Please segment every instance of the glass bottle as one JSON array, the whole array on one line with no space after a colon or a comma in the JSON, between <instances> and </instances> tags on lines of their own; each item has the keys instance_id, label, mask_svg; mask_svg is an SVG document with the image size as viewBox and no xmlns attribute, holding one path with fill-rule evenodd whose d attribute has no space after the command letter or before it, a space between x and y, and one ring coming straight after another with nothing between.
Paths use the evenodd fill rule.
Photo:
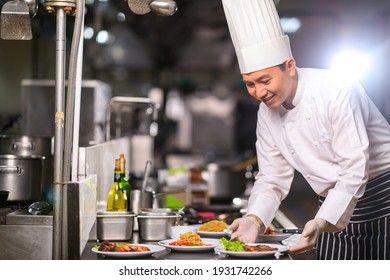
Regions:
<instances>
[{"instance_id":1,"label":"glass bottle","mask_svg":"<svg viewBox=\"0 0 390 280\"><path fill-rule=\"evenodd\" d=\"M122 189L124 194L125 194L127 201L127 208L129 212L131 209L130 205L131 201L131 185L127 177L126 178L125 163L126 162L125 159L124 154L120 154L120 159L119 157L120 163L120 174Z\"/></svg>"},{"instance_id":2,"label":"glass bottle","mask_svg":"<svg viewBox=\"0 0 390 280\"><path fill-rule=\"evenodd\" d=\"M125 195L122 190L120 172L121 172L120 167L120 160L116 158L115 162L114 177L114 181L111 189L109 192L107 200L107 205L106 210L108 211L112 211L125 212L128 210L127 205L128 205L127 201L127 197Z\"/></svg>"}]
</instances>

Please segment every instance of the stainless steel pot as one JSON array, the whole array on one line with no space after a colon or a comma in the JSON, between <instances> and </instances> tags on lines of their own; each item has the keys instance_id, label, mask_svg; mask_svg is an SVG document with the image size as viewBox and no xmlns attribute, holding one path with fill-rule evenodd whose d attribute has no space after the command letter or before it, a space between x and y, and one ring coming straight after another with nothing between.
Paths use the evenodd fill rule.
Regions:
<instances>
[{"instance_id":1,"label":"stainless steel pot","mask_svg":"<svg viewBox=\"0 0 390 280\"><path fill-rule=\"evenodd\" d=\"M236 171L232 169L232 165L227 163L209 163L207 167L207 173L208 193L211 198L222 199L230 199L236 196L240 196L244 193L246 184L245 172L244 170Z\"/></svg>"},{"instance_id":2,"label":"stainless steel pot","mask_svg":"<svg viewBox=\"0 0 390 280\"><path fill-rule=\"evenodd\" d=\"M164 196L168 194L178 193L178 191L167 192L157 193L153 191L146 191L142 193L142 191L138 189L133 189L132 191L131 189L130 203L130 207L129 211L130 211L136 214L136 215L142 212L142 209L157 209L161 208L161 204L160 197ZM138 231L139 227L137 218L136 220L135 218L133 229L134 227L134 231Z\"/></svg>"},{"instance_id":3,"label":"stainless steel pot","mask_svg":"<svg viewBox=\"0 0 390 280\"><path fill-rule=\"evenodd\" d=\"M44 157L42 160L42 194L45 198L45 200L51 200L52 191L53 171L53 166L52 143L53 137L35 137L24 135L0 135L0 155L32 156L40 156Z\"/></svg>"},{"instance_id":4,"label":"stainless steel pot","mask_svg":"<svg viewBox=\"0 0 390 280\"><path fill-rule=\"evenodd\" d=\"M41 199L42 193L42 162L44 157L40 156L26 156L4 155L0 155L0 190L6 191L10 191L7 201L12 202L33 202Z\"/></svg>"},{"instance_id":5,"label":"stainless steel pot","mask_svg":"<svg viewBox=\"0 0 390 280\"><path fill-rule=\"evenodd\" d=\"M51 154L52 138L48 137L34 137L23 135L0 135L0 155L12 155L25 156L38 155L43 156L48 159Z\"/></svg>"}]
</instances>

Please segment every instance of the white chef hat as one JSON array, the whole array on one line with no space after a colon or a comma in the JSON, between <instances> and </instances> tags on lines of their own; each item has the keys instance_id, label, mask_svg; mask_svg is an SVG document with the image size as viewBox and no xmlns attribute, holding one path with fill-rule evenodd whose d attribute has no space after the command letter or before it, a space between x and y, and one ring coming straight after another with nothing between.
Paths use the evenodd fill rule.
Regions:
<instances>
[{"instance_id":1,"label":"white chef hat","mask_svg":"<svg viewBox=\"0 0 390 280\"><path fill-rule=\"evenodd\" d=\"M281 64L288 59L293 57L291 51L289 38L284 33L281 26L279 17L273 0L222 0L225 14L233 44L235 48L240 70L242 74L249 73Z\"/></svg>"}]
</instances>

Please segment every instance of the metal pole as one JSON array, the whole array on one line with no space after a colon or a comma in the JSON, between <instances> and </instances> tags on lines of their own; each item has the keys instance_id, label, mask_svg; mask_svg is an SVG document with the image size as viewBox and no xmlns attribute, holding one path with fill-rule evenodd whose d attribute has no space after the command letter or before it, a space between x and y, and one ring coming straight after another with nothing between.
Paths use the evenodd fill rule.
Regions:
<instances>
[{"instance_id":1,"label":"metal pole","mask_svg":"<svg viewBox=\"0 0 390 280\"><path fill-rule=\"evenodd\" d=\"M56 72L55 95L55 127L54 150L54 173L53 177L54 181L53 186L54 195L53 212L53 240L52 257L55 261L61 259L62 253L62 218L63 214L62 207L62 193L63 171L63 157L64 135L64 125L65 83L65 68L66 46L66 14L63 8L59 7L56 12Z\"/></svg>"},{"instance_id":2,"label":"metal pole","mask_svg":"<svg viewBox=\"0 0 390 280\"><path fill-rule=\"evenodd\" d=\"M85 2L84 0L78 0L76 7L76 16L69 62L68 86L67 91L66 111L65 130L63 178L67 182L77 180L78 162L79 132L80 108L82 71L83 45L84 8ZM68 259L68 218L67 214L68 206L68 199L66 193L63 193L63 222L62 255L63 259Z\"/></svg>"}]
</instances>

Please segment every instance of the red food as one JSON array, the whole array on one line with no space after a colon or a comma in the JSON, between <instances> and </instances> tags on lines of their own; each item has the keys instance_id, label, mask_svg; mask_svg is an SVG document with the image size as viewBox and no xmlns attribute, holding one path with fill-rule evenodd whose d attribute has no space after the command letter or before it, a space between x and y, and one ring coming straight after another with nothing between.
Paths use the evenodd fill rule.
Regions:
<instances>
[{"instance_id":1,"label":"red food","mask_svg":"<svg viewBox=\"0 0 390 280\"><path fill-rule=\"evenodd\" d=\"M135 245L127 243L119 242L116 243L107 241L103 241L99 246L98 250L100 251L113 252L139 252L150 251L150 249L149 248L145 246Z\"/></svg>"}]
</instances>

